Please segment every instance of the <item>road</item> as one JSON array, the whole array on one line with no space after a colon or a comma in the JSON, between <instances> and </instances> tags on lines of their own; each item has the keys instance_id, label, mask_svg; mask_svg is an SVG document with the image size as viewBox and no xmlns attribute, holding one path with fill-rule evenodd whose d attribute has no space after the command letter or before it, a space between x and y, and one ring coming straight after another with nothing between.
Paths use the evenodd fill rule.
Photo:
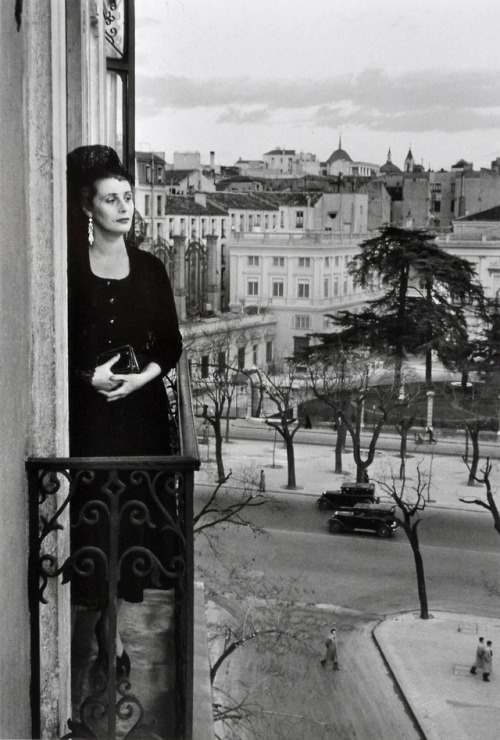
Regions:
<instances>
[{"instance_id":1,"label":"road","mask_svg":"<svg viewBox=\"0 0 500 740\"><path fill-rule=\"evenodd\" d=\"M256 536L249 531L238 531L239 548L234 551L232 537L227 542L232 564L247 568L249 562L254 570L265 572L267 578L276 582L293 583L294 600L341 605L348 608L366 610L380 615L417 607L413 554L405 534L401 528L392 539L382 540L369 533L331 535L327 529L328 512L319 511L312 496L273 493L272 502L247 513L246 518L264 531ZM419 532L430 607L496 616L498 612L500 539L493 527L491 514L484 512L429 508L422 512Z\"/></svg>"},{"instance_id":2,"label":"road","mask_svg":"<svg viewBox=\"0 0 500 740\"><path fill-rule=\"evenodd\" d=\"M233 597L233 603L244 600L246 619L251 619L260 598L279 609L280 619L295 620L305 630L307 650L282 652L278 658L252 644L236 652L225 669L232 688L237 675L240 689L263 711L252 734L241 734L241 739L258 737L293 740L333 740L393 738L415 740L420 737L403 700L392 680L371 639L371 631L380 617L389 613L419 609L412 551L402 529L388 541L365 533L332 535L327 530L328 513L319 511L310 495L273 492L271 504L252 510L250 519L260 532L247 528L222 527L210 547L202 537L197 539L197 561L211 597L216 603L221 594L236 593L243 583L247 594ZM500 543L488 512L431 508L424 510L419 528L430 608L497 617L498 612ZM341 637L341 672L327 673L319 667L323 637L333 620Z\"/></svg>"}]
</instances>

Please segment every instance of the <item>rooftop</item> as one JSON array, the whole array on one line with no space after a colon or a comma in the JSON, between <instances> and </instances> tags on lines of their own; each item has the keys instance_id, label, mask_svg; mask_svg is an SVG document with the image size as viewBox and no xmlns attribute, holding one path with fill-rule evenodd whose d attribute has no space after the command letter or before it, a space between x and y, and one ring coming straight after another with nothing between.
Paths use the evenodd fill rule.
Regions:
<instances>
[{"instance_id":1,"label":"rooftop","mask_svg":"<svg viewBox=\"0 0 500 740\"><path fill-rule=\"evenodd\" d=\"M267 196L270 194L264 194L252 192L218 192L210 193L207 197L207 203L209 198L211 202L219 204L219 206L227 210L245 210L274 211L278 210L277 206L272 199Z\"/></svg>"},{"instance_id":2,"label":"rooftop","mask_svg":"<svg viewBox=\"0 0 500 740\"><path fill-rule=\"evenodd\" d=\"M462 217L457 220L464 221L481 221L500 222L500 205L469 215Z\"/></svg>"},{"instance_id":3,"label":"rooftop","mask_svg":"<svg viewBox=\"0 0 500 740\"><path fill-rule=\"evenodd\" d=\"M201 215L208 216L227 216L227 211L223 208L214 203L210 202L207 197L206 205L196 201L194 196L184 195L167 195L165 202L165 215L184 215L197 216Z\"/></svg>"},{"instance_id":4,"label":"rooftop","mask_svg":"<svg viewBox=\"0 0 500 740\"><path fill-rule=\"evenodd\" d=\"M200 172L196 169L193 168L189 169L173 169L165 171L165 177L167 185L172 185L181 183L182 181L188 178L191 174Z\"/></svg>"},{"instance_id":5,"label":"rooftop","mask_svg":"<svg viewBox=\"0 0 500 740\"><path fill-rule=\"evenodd\" d=\"M351 158L345 150L339 147L338 149L334 151L326 161L327 165L331 164L336 161L345 161L352 162Z\"/></svg>"},{"instance_id":6,"label":"rooftop","mask_svg":"<svg viewBox=\"0 0 500 740\"><path fill-rule=\"evenodd\" d=\"M266 153L265 152L265 156L272 155L282 155L280 156L288 155L292 156L296 154L295 150L291 149L290 150L282 148L276 148Z\"/></svg>"},{"instance_id":7,"label":"rooftop","mask_svg":"<svg viewBox=\"0 0 500 740\"><path fill-rule=\"evenodd\" d=\"M265 195L266 199L278 206L299 207L306 207L313 206L322 198L322 192L312 194L308 192L294 192L274 191L272 192L266 192Z\"/></svg>"}]
</instances>

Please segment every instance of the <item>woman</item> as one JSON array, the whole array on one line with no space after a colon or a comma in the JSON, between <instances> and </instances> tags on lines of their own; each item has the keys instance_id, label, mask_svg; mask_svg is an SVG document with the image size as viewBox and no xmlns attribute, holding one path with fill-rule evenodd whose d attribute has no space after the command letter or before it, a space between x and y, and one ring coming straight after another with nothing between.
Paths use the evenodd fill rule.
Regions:
<instances>
[{"instance_id":1,"label":"woman","mask_svg":"<svg viewBox=\"0 0 500 740\"><path fill-rule=\"evenodd\" d=\"M183 349L171 286L163 264L151 254L126 246L126 238L132 226L134 211L132 182L113 149L102 145L78 148L68 155L69 333L70 451L71 457L160 456L172 454L169 430L169 407L163 378L176 364ZM110 550L108 516L103 515L104 507L110 507L109 492L104 490L108 473L98 473L93 481L80 480L71 501L73 566L72 591L74 603L100 609L102 613L96 628L101 657L105 656L108 592L108 581L100 569L99 557L88 573L85 568L95 548L108 555ZM156 512L146 503L148 487L130 483L127 491L119 493L120 519L118 555L134 547L144 547L164 563L169 557L167 538L158 534L162 529L160 505ZM164 574L145 577L122 563L122 577L117 586L117 598L134 602L142 601L144 587L166 587L170 585ZM128 675L130 662L117 635L117 659L120 670ZM151 521L137 521L147 505ZM124 356L133 367L120 371ZM168 511L169 501L160 504Z\"/></svg>"}]
</instances>

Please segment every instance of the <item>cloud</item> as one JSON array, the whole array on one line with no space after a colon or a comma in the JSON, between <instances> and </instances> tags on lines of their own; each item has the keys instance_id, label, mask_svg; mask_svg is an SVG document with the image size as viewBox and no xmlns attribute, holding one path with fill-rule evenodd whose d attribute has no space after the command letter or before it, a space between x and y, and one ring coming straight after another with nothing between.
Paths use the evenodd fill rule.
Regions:
<instances>
[{"instance_id":1,"label":"cloud","mask_svg":"<svg viewBox=\"0 0 500 740\"><path fill-rule=\"evenodd\" d=\"M271 122L273 115L286 111L290 119L307 117L316 126L340 126L346 123L365 125L374 130L395 131L423 131L438 130L454 132L475 129L488 129L497 127L500 95L500 74L494 70L436 70L410 71L394 75L382 70L367 70L358 74L334 76L320 80L309 79L291 80L273 79L257 80L246 77L214 78L196 80L168 75L154 78L137 75L137 105L141 116L156 116L167 110L208 108L219 109L218 122L235 124Z\"/></svg>"},{"instance_id":2,"label":"cloud","mask_svg":"<svg viewBox=\"0 0 500 740\"><path fill-rule=\"evenodd\" d=\"M271 120L272 114L268 107L246 110L230 106L223 111L219 116L216 121L218 123L243 124L250 123L265 123Z\"/></svg>"},{"instance_id":3,"label":"cloud","mask_svg":"<svg viewBox=\"0 0 500 740\"><path fill-rule=\"evenodd\" d=\"M490 130L498 127L498 123L500 111L487 113L480 110L439 106L435 106L420 110L383 112L370 109L347 110L333 106L323 106L315 111L310 118L315 127L341 128L347 125L354 125L363 126L374 131L405 132L423 132L438 131L452 133L474 130Z\"/></svg>"}]
</instances>

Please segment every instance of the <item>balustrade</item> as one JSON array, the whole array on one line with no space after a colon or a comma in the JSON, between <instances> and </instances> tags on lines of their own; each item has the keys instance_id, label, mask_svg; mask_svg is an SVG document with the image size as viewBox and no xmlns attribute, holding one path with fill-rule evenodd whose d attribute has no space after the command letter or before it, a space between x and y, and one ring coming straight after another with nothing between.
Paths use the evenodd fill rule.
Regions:
<instances>
[{"instance_id":1,"label":"balustrade","mask_svg":"<svg viewBox=\"0 0 500 740\"><path fill-rule=\"evenodd\" d=\"M30 522L29 559L29 595L32 631L32 693L33 737L48 736L47 707L55 701L50 673L51 661L47 654L52 637L61 642L58 629L73 608L72 652L62 650L57 669L63 672L68 661L73 686L72 711L62 737L119 738L191 738L193 709L193 584L194 580L192 530L194 473L200 466L193 420L187 362L182 357L173 388L173 423L179 453L168 457L86 458L29 458L27 464ZM170 649L166 651L165 696L157 700L169 717L160 717L151 696L162 689L147 683L147 676L156 681L153 669L141 674L149 634L141 634L136 625L132 631L138 644L125 646L133 661L130 675L125 657L117 657L117 628L120 612L119 590L124 585L145 589L143 607L171 631ZM103 597L93 608L71 607L68 589L85 594L85 584L97 583ZM103 630L96 630L101 639L94 638L94 628L99 618ZM150 657L154 664L156 645ZM134 655L141 665L134 667ZM97 611L105 603L105 610Z\"/></svg>"}]
</instances>

